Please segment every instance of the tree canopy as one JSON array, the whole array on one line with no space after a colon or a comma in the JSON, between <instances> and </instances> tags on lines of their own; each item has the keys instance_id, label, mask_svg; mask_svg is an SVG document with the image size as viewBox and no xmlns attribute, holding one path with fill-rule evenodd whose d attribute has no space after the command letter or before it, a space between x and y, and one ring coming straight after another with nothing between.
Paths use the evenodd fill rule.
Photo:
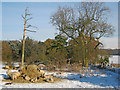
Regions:
<instances>
[{"instance_id":1,"label":"tree canopy","mask_svg":"<svg viewBox=\"0 0 120 90\"><path fill-rule=\"evenodd\" d=\"M96 48L103 43L99 41L101 37L109 36L113 34L114 30L113 26L108 23L107 20L107 15L109 12L109 8L105 7L104 4L105 3L97 2L83 2L78 5L79 6L71 7L59 7L57 11L51 16L51 23L59 30L59 34L63 35L77 43L78 46L81 46L81 49L80 49L83 53L83 64L84 66L88 66L88 49L91 43L93 43L94 46L93 49L98 49ZM95 45L94 41L98 41L97 42Z\"/></svg>"}]
</instances>

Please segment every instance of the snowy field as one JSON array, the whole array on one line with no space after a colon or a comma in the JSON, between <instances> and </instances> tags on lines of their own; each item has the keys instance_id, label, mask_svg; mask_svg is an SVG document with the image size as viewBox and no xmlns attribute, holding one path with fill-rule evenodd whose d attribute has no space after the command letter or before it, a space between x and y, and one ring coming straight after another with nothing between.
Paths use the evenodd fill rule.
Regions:
<instances>
[{"instance_id":1,"label":"snowy field","mask_svg":"<svg viewBox=\"0 0 120 90\"><path fill-rule=\"evenodd\" d=\"M90 70L88 71L80 71L76 73L77 72L64 72L60 75L57 74L57 72L46 72L46 75L53 74L53 75L62 79L61 81L53 83L28 83L30 84L26 83L14 83L10 85L5 85L6 82L4 82L0 81L0 88L118 88L118 83L120 79L118 77L118 73L110 72L112 71L100 70L101 71L97 70ZM0 78L2 81L2 78L7 77L6 72L8 70L1 69L0 72ZM3 66L1 65L0 65L1 68Z\"/></svg>"}]
</instances>

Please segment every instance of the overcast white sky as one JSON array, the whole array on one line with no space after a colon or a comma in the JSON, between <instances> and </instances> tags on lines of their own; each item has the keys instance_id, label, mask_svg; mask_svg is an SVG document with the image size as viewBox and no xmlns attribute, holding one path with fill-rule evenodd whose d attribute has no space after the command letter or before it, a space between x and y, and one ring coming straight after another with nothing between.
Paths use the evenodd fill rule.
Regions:
<instances>
[{"instance_id":1,"label":"overcast white sky","mask_svg":"<svg viewBox=\"0 0 120 90\"><path fill-rule=\"evenodd\" d=\"M118 37L114 37L110 38L105 38L101 39L101 43L102 41L104 45L104 48L111 49L118 49ZM119 44L120 46L120 43ZM119 48L120 48L120 47L119 46Z\"/></svg>"}]
</instances>

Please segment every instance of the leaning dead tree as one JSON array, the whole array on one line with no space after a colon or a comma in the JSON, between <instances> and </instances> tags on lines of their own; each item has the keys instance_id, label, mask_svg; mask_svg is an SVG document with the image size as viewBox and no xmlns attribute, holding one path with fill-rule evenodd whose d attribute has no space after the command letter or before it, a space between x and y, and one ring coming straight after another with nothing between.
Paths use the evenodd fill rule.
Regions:
<instances>
[{"instance_id":1,"label":"leaning dead tree","mask_svg":"<svg viewBox=\"0 0 120 90\"><path fill-rule=\"evenodd\" d=\"M22 68L24 66L24 62L25 52L24 54L25 48L25 33L26 31L33 32L37 32L30 29L31 28L38 28L34 26L33 26L30 24L28 24L28 21L32 19L31 15L28 10L28 6L25 10L25 15L24 16L22 15L23 20L24 18L24 29L23 38L23 42L22 55Z\"/></svg>"}]
</instances>

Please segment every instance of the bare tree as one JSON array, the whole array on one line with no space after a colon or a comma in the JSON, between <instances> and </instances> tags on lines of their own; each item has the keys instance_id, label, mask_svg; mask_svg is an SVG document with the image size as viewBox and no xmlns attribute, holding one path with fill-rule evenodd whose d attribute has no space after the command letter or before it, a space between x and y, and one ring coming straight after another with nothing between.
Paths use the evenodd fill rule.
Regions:
<instances>
[{"instance_id":1,"label":"bare tree","mask_svg":"<svg viewBox=\"0 0 120 90\"><path fill-rule=\"evenodd\" d=\"M84 49L83 54L84 52L83 58L83 62L84 66L88 66L87 54L87 48L89 47L89 43L91 43L92 39L94 39L98 42L95 46L94 49L96 49L102 43L99 41L101 37L108 36L112 35L114 30L112 26L113 25L108 24L107 21L107 15L109 12L110 11L109 8L105 7L104 4L105 3L97 2L83 2L74 8L68 7L59 7L57 11L51 17L51 23L59 30L61 34L63 34L72 39L78 44L82 45ZM89 39L87 38L88 36L89 38ZM78 39L79 37L79 41Z\"/></svg>"},{"instance_id":2,"label":"bare tree","mask_svg":"<svg viewBox=\"0 0 120 90\"><path fill-rule=\"evenodd\" d=\"M25 10L25 16L22 15L22 17L24 20L24 28L23 39L23 43L22 56L22 68L24 65L24 57L25 53L24 55L25 43L25 33L26 31L33 32L37 32L35 31L28 29L32 27L33 28L38 28L34 26L33 26L30 24L28 24L28 21L32 19L31 15L28 10L28 6Z\"/></svg>"}]
</instances>

